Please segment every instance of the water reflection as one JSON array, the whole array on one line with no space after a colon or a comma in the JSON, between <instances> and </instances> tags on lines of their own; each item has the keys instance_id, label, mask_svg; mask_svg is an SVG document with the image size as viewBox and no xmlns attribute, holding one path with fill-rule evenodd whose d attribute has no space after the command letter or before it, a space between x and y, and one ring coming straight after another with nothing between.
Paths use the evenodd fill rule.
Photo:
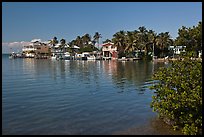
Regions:
<instances>
[{"instance_id":1,"label":"water reflection","mask_svg":"<svg viewBox=\"0 0 204 137\"><path fill-rule=\"evenodd\" d=\"M143 94L148 85L152 84L151 83L151 77L154 72L158 70L158 68L165 65L164 63L154 63L150 61L137 61L133 62L117 61L104 61L103 63L103 67L105 72L108 76L111 75L113 83L117 87L121 89L119 92L129 91L128 90L128 89L130 86L134 86L136 91L140 94Z\"/></svg>"},{"instance_id":2,"label":"water reflection","mask_svg":"<svg viewBox=\"0 0 204 137\"><path fill-rule=\"evenodd\" d=\"M69 60L67 61L45 60L27 59L23 59L23 70L30 74L34 77L39 76L47 76L52 78L57 81L58 80L62 80L71 79L88 85L87 88L94 84L97 85L101 84L100 77L102 76L118 88L119 88L118 92L128 91L128 87L134 86L139 94L143 94L147 86L151 84L151 76L159 67L167 65L163 63L154 63L150 61L137 61L133 62L131 61L125 62L112 60L114 61L73 61Z\"/></svg>"},{"instance_id":3,"label":"water reflection","mask_svg":"<svg viewBox=\"0 0 204 137\"><path fill-rule=\"evenodd\" d=\"M98 86L104 82L100 81L105 78L111 84L121 90L116 90L120 93L127 91L136 91L140 94L143 94L147 88L147 86L151 84L151 77L154 72L160 67L166 65L163 63L154 63L150 61L137 61L133 62L129 61L130 62L114 61L75 61L67 60L69 61L60 60L62 61L45 60L27 59L23 59L23 71L25 71L34 77L50 77L56 81L61 80L61 82L66 82L67 79L72 81L76 81L79 83L85 84L87 89L93 86L100 87Z\"/></svg>"},{"instance_id":4,"label":"water reflection","mask_svg":"<svg viewBox=\"0 0 204 137\"><path fill-rule=\"evenodd\" d=\"M130 85L131 84L132 84L139 87L141 85L152 75L152 64L148 62L126 62L124 65L124 62L118 62L117 65L118 70L117 71L116 75L113 75L113 81L119 86L124 86L126 84Z\"/></svg>"}]
</instances>

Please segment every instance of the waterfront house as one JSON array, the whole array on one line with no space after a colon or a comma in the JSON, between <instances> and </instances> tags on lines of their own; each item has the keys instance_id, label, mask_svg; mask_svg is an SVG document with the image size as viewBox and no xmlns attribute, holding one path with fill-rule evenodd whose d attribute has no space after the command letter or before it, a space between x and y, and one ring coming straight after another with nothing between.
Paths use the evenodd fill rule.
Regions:
<instances>
[{"instance_id":1,"label":"waterfront house","mask_svg":"<svg viewBox=\"0 0 204 137\"><path fill-rule=\"evenodd\" d=\"M107 60L112 59L113 59L113 60L118 58L117 47L113 45L115 44L111 42L107 42L107 43L102 44L102 51L103 59Z\"/></svg>"},{"instance_id":2,"label":"waterfront house","mask_svg":"<svg viewBox=\"0 0 204 137\"><path fill-rule=\"evenodd\" d=\"M179 46L169 46L168 50L170 51L170 56L174 56L173 57L176 55L180 55L182 53L187 52L185 51L186 47L187 46L181 46L183 45Z\"/></svg>"},{"instance_id":3,"label":"waterfront house","mask_svg":"<svg viewBox=\"0 0 204 137\"><path fill-rule=\"evenodd\" d=\"M34 48L36 49L35 52L36 55L39 56L48 56L50 51L50 50L48 45L44 43L40 43L40 45L36 45Z\"/></svg>"},{"instance_id":4,"label":"waterfront house","mask_svg":"<svg viewBox=\"0 0 204 137\"><path fill-rule=\"evenodd\" d=\"M97 58L89 52L82 52L82 60L95 60Z\"/></svg>"},{"instance_id":5,"label":"waterfront house","mask_svg":"<svg viewBox=\"0 0 204 137\"><path fill-rule=\"evenodd\" d=\"M25 54L25 57L30 57L34 58L35 54L35 49L33 45L31 44L28 45L23 47L22 50L24 56Z\"/></svg>"},{"instance_id":6,"label":"waterfront house","mask_svg":"<svg viewBox=\"0 0 204 137\"><path fill-rule=\"evenodd\" d=\"M51 58L54 59L62 59L64 55L64 49L61 48L61 44L59 42L58 44L51 46Z\"/></svg>"},{"instance_id":7,"label":"waterfront house","mask_svg":"<svg viewBox=\"0 0 204 137\"><path fill-rule=\"evenodd\" d=\"M23 53L25 56L26 57L34 58L35 54L36 49L37 50L36 46L40 46L41 42L38 40L31 40L31 43L30 44L23 47L22 49Z\"/></svg>"},{"instance_id":8,"label":"waterfront house","mask_svg":"<svg viewBox=\"0 0 204 137\"><path fill-rule=\"evenodd\" d=\"M41 43L41 41L37 39L33 40L32 40L30 44L23 47L22 50L25 57L28 57L33 58L37 56L48 56L49 52L49 46L46 44L45 43Z\"/></svg>"}]
</instances>

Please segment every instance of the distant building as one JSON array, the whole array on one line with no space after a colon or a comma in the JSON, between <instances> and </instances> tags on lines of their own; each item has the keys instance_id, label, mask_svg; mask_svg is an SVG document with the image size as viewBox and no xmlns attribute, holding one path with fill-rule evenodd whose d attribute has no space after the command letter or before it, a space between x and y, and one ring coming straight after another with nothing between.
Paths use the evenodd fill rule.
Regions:
<instances>
[{"instance_id":1,"label":"distant building","mask_svg":"<svg viewBox=\"0 0 204 137\"><path fill-rule=\"evenodd\" d=\"M37 55L48 55L49 53L49 46L47 44L43 43L40 43L42 42L35 40L37 41L32 40L30 44L26 46L25 45L22 49L23 53L25 56L26 57L35 57Z\"/></svg>"},{"instance_id":2,"label":"distant building","mask_svg":"<svg viewBox=\"0 0 204 137\"><path fill-rule=\"evenodd\" d=\"M37 54L44 55L48 55L49 53L49 48L51 48L47 45L43 43L39 44L41 45L36 45L35 48L36 49L35 52Z\"/></svg>"},{"instance_id":3,"label":"distant building","mask_svg":"<svg viewBox=\"0 0 204 137\"><path fill-rule=\"evenodd\" d=\"M178 55L182 53L187 52L185 51L186 47L187 46L169 46L168 50L174 55Z\"/></svg>"},{"instance_id":4,"label":"distant building","mask_svg":"<svg viewBox=\"0 0 204 137\"><path fill-rule=\"evenodd\" d=\"M108 59L117 59L118 57L117 48L118 47L114 46L114 43L108 42L103 44L102 45L102 51L103 59L107 60Z\"/></svg>"},{"instance_id":5,"label":"distant building","mask_svg":"<svg viewBox=\"0 0 204 137\"><path fill-rule=\"evenodd\" d=\"M51 46L51 56L53 59L62 58L64 55L64 49L61 49L61 44L59 43L53 46Z\"/></svg>"},{"instance_id":6,"label":"distant building","mask_svg":"<svg viewBox=\"0 0 204 137\"><path fill-rule=\"evenodd\" d=\"M65 52L68 50L66 49L70 47L67 42L65 45L61 45L59 42L58 44L54 45L49 44L50 46L51 51L50 49L51 53L51 58L56 59L60 58L59 59L65 58L66 54L67 54L68 57L68 52ZM78 50L79 46L78 48L77 46L73 48L76 48L77 47Z\"/></svg>"}]
</instances>

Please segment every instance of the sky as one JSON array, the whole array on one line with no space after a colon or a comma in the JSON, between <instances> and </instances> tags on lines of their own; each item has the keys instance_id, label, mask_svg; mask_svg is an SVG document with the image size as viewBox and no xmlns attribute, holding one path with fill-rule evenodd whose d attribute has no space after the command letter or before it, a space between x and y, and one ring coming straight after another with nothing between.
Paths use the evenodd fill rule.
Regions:
<instances>
[{"instance_id":1,"label":"sky","mask_svg":"<svg viewBox=\"0 0 204 137\"><path fill-rule=\"evenodd\" d=\"M178 35L178 29L184 26L189 27L196 26L200 20L202 22L202 2L2 2L2 53L10 53L12 49L14 52L21 50L22 46L27 44L34 39L41 39L41 41L47 41L56 36L59 40L63 38L68 42L72 41L78 36L82 36L87 33L94 37L95 32L99 32L102 36L100 40L100 44L107 39L112 39L113 35L120 30L129 31L138 30L139 27L144 26L149 30L154 30L157 34L163 32L169 32L172 38L175 39Z\"/></svg>"}]
</instances>

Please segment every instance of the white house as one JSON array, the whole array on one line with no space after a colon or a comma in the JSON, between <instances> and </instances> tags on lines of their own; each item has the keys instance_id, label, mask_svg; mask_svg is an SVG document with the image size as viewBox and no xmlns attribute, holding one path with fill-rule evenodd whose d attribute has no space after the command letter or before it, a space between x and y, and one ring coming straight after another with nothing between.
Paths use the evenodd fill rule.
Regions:
<instances>
[{"instance_id":1,"label":"white house","mask_svg":"<svg viewBox=\"0 0 204 137\"><path fill-rule=\"evenodd\" d=\"M168 50L169 49L171 51L173 51L173 54L178 55L182 53L182 52L186 52L185 51L186 46L169 46Z\"/></svg>"},{"instance_id":2,"label":"white house","mask_svg":"<svg viewBox=\"0 0 204 137\"><path fill-rule=\"evenodd\" d=\"M37 50L39 50L40 47L41 49L42 43L41 44L40 39L35 39L30 41L32 42L28 45L23 47L22 50L26 57L34 57Z\"/></svg>"}]
</instances>

